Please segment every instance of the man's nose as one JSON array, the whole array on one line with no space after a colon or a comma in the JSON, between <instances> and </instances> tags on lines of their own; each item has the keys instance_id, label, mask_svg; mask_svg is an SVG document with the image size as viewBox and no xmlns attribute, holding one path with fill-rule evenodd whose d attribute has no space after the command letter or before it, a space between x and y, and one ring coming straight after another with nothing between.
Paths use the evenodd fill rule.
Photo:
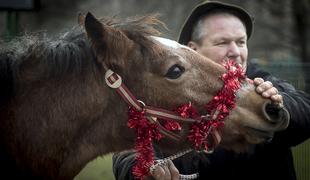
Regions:
<instances>
[{"instance_id":1,"label":"man's nose","mask_svg":"<svg viewBox=\"0 0 310 180\"><path fill-rule=\"evenodd\" d=\"M235 44L237 43L233 41L229 44L228 49L227 56L230 58L235 58L240 56L240 50L237 44Z\"/></svg>"}]
</instances>

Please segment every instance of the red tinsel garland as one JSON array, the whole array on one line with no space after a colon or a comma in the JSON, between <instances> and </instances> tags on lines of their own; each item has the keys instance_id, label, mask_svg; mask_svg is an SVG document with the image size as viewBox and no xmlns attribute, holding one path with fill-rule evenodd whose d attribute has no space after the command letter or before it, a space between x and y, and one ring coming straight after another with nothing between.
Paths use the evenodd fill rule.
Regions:
<instances>
[{"instance_id":1,"label":"red tinsel garland","mask_svg":"<svg viewBox=\"0 0 310 180\"><path fill-rule=\"evenodd\" d=\"M202 145L205 150L209 150L211 148L208 143L207 139L211 132L212 132L210 128L214 128L217 129L224 126L224 120L229 114L230 110L234 108L235 106L236 91L241 87L241 81L246 79L245 73L240 64L236 64L233 60L228 60L224 65L227 71L227 72L222 75L221 78L223 80L224 84L223 88L221 89L205 107L211 118L207 120L207 121L203 119L200 121L192 125L188 138L195 148L198 149L202 147Z\"/></svg>"},{"instance_id":2,"label":"red tinsel garland","mask_svg":"<svg viewBox=\"0 0 310 180\"><path fill-rule=\"evenodd\" d=\"M149 170L150 166L154 163L154 153L152 143L152 139L159 140L163 137L162 136L159 131L158 125L154 123L151 123L146 119L144 111L138 111L130 106L129 111L129 117L128 122L127 124L129 128L134 128L136 131L136 141L135 148L137 152L136 159L136 164L133 168L133 173L135 177L135 178L140 179L149 174Z\"/></svg>"},{"instance_id":3,"label":"red tinsel garland","mask_svg":"<svg viewBox=\"0 0 310 180\"><path fill-rule=\"evenodd\" d=\"M207 139L211 132L209 128L218 128L224 126L224 119L228 116L231 109L235 107L235 102L236 92L240 87L242 82L245 78L245 74L240 64L236 64L232 59L223 64L227 71L221 77L224 83L223 87L205 107L207 111L210 115L211 119L206 120L199 115L197 110L193 107L191 103L182 106L176 109L176 111L181 117L197 119L197 122L192 124L188 138L195 148L198 149L202 147L206 150L209 150L210 146L208 143ZM144 176L149 175L149 168L154 162L154 153L152 144L152 140L160 140L162 137L157 124L151 123L146 119L144 110L140 112L131 107L129 109L129 114L128 127L136 129L136 143L135 148L137 152L136 160L136 164L133 168L133 173L136 179L143 179ZM168 121L163 125L169 130L181 130L179 123L172 121Z\"/></svg>"}]
</instances>

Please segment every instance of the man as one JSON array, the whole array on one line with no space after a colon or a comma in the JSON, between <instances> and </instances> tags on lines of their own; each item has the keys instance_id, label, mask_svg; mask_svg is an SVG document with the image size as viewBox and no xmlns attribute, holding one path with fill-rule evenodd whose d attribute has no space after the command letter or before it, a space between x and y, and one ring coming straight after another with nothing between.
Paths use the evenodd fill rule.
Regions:
<instances>
[{"instance_id":1,"label":"man","mask_svg":"<svg viewBox=\"0 0 310 180\"><path fill-rule=\"evenodd\" d=\"M159 179L178 179L179 173L184 174L188 174L199 172L201 179L215 180L222 179L252 179L268 179L295 180L296 178L293 162L292 152L290 148L301 143L310 137L310 114L307 109L310 109L310 97L303 92L295 90L293 86L272 76L268 73L255 68L252 64L247 65L247 57L248 55L247 42L252 33L253 25L252 19L246 11L239 7L218 2L205 2L196 7L189 16L182 29L179 39L180 43L186 45L200 53L219 63L227 59L232 59L242 64L247 71L247 75L250 79L255 78L254 81L257 86L256 91L264 97L269 98L276 103L284 103L291 116L291 121L288 128L282 132L276 133L272 141L266 144L253 145L249 152L238 154L218 147L212 155L193 153L169 163L167 166L159 167L154 171L152 178ZM134 154L124 152L113 157L114 174L117 179L127 179L132 178L131 171L134 161Z\"/></svg>"}]
</instances>

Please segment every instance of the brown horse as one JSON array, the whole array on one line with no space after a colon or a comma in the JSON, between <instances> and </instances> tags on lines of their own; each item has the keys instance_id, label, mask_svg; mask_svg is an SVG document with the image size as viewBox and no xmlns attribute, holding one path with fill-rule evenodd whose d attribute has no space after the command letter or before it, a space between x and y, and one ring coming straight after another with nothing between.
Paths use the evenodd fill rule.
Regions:
<instances>
[{"instance_id":1,"label":"brown horse","mask_svg":"<svg viewBox=\"0 0 310 180\"><path fill-rule=\"evenodd\" d=\"M56 40L52 40L41 34L30 35L19 38L14 42L1 49L0 76L2 86L1 90L0 115L0 142L1 174L7 174L13 178L52 179L72 179L90 161L98 156L108 153L132 148L134 144L134 132L126 126L128 106L122 98L113 90L106 85L104 78L105 65L120 75L127 86L134 95L146 104L170 110L183 104L190 102L195 105L201 114L205 113L204 105L222 88L223 84L219 77L226 71L224 67L175 42L167 40L165 44L161 39L153 37L159 32L153 27L160 22L151 16L142 17L121 22L111 20L102 22L88 14L85 19L84 26L76 27ZM283 110L267 105L269 101L256 94L253 85L245 83L237 94L237 107L232 110L222 131L223 135L222 145L235 150L242 150L250 143L259 143L271 137L274 132L283 129L287 126L288 119ZM179 134L185 141L179 142L173 142L168 139L158 145L165 151L174 151L190 146L185 140L190 124L182 123L183 129ZM169 142L169 146L164 145Z\"/></svg>"}]
</instances>

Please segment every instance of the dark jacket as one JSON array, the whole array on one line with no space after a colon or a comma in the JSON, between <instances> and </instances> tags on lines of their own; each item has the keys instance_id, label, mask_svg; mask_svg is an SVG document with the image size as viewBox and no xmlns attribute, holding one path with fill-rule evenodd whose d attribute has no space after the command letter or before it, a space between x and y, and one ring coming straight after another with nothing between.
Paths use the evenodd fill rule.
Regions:
<instances>
[{"instance_id":1,"label":"dark jacket","mask_svg":"<svg viewBox=\"0 0 310 180\"><path fill-rule=\"evenodd\" d=\"M173 161L176 167L177 167L181 174L189 174L199 172L200 176L200 179L213 180L231 179L246 180L266 180L271 179L292 180L296 180L296 176L293 162L293 158L291 148L301 143L310 137L310 96L302 91L295 90L294 87L285 81L276 78L250 64L247 70L247 76L252 79L256 77L261 77L265 80L271 81L275 87L279 90L284 99L284 103L290 114L291 118L289 126L285 131L276 133L273 139L270 143L255 145L251 146L250 152L238 154L218 147L212 155L200 154L194 152ZM132 179L131 168L133 166L135 154L132 152L121 152L123 153L113 155L113 169L115 177L119 180L128 179ZM157 157L161 157L161 154L157 154Z\"/></svg>"}]
</instances>

